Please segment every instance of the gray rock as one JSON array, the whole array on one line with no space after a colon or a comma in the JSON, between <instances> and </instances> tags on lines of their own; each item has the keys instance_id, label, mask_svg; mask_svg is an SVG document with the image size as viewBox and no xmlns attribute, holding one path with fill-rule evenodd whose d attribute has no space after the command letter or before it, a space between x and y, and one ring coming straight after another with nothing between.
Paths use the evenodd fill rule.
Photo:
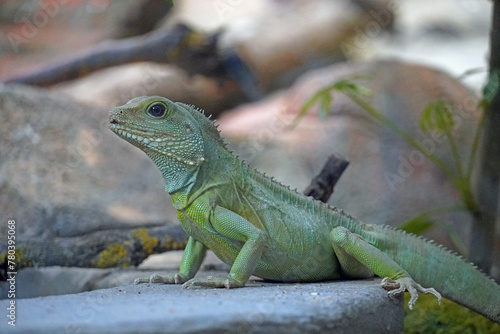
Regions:
<instances>
[{"instance_id":1,"label":"gray rock","mask_svg":"<svg viewBox=\"0 0 500 334\"><path fill-rule=\"evenodd\" d=\"M75 268L77 267L45 267L41 268L26 268L19 270L16 276L16 298L29 298L54 295L60 295L71 294L93 290L93 283L101 280L110 273L114 269ZM0 299L6 299L10 285L10 281L0 281Z\"/></svg>"},{"instance_id":2,"label":"gray rock","mask_svg":"<svg viewBox=\"0 0 500 334\"><path fill-rule=\"evenodd\" d=\"M138 226L167 224L169 205L160 173L143 153L119 139L107 129L107 110L94 108L51 93L46 90L14 85L0 85L0 109L3 117L0 126L0 159L2 163L0 167L0 220L3 224L8 219L16 219L16 238L38 237L71 237L105 229L129 228ZM4 236L6 229L0 229L0 236Z\"/></svg>"},{"instance_id":3,"label":"gray rock","mask_svg":"<svg viewBox=\"0 0 500 334\"><path fill-rule=\"evenodd\" d=\"M301 284L276 284L251 281L246 288L229 290L223 289L195 289L185 290L177 285L130 285L72 295L16 300L16 326L14 332L5 318L0 323L0 332L37 333L244 333L323 333L327 332L344 333L401 333L403 326L403 309L402 297L397 304L387 297L387 292L379 286L380 279L372 280ZM9 300L1 300L0 307L5 314Z\"/></svg>"}]
</instances>

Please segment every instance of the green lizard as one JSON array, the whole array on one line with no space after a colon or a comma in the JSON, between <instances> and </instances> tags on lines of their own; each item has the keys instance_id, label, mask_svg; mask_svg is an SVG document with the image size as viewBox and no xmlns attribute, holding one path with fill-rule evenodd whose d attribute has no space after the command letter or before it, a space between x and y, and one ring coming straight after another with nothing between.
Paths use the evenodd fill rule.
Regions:
<instances>
[{"instance_id":1,"label":"green lizard","mask_svg":"<svg viewBox=\"0 0 500 334\"><path fill-rule=\"evenodd\" d=\"M408 307L412 308L420 293L432 293L441 303L441 295L480 313L500 324L500 286L464 260L430 241L406 233L387 226L365 224L337 209L306 197L282 185L251 168L228 151L215 125L199 110L186 104L176 103L162 97L136 97L123 106L113 108L109 114L110 129L119 136L144 151L160 169L180 222L190 236L177 274L137 279L136 283L152 283L182 284L186 287L196 286L236 288L243 287L251 275L274 281L287 282L308 282L346 278L366 278L376 275L382 277L382 286L388 290L389 297L394 298L407 290L411 295ZM222 261L231 265L230 273L224 278L193 278L199 269L207 249L211 249ZM437 288L424 288L420 284Z\"/></svg>"}]
</instances>

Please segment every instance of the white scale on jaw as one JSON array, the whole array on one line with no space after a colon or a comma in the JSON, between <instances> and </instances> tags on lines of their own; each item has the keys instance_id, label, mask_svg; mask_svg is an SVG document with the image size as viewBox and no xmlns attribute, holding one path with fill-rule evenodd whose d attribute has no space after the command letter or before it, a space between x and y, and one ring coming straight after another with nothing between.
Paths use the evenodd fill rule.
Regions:
<instances>
[{"instance_id":1,"label":"white scale on jaw","mask_svg":"<svg viewBox=\"0 0 500 334\"><path fill-rule=\"evenodd\" d=\"M152 138L154 137L145 138L142 136L132 134L126 131L122 128L116 124L111 124L113 131L124 137L130 138L146 144L146 146L161 153L165 154L170 157L173 157L178 161L190 165L195 165L195 162L191 161L184 160L178 157L173 156L171 152L166 152L158 150L158 146L171 146L176 143L171 139L165 138ZM179 148L187 148L187 146L182 144L177 146ZM205 160L202 156L199 161L203 161Z\"/></svg>"}]
</instances>

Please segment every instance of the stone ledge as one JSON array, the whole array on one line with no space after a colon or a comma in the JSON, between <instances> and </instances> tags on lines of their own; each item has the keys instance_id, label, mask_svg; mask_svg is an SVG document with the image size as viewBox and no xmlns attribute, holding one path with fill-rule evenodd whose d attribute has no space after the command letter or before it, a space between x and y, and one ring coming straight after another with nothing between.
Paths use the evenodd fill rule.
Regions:
<instances>
[{"instance_id":1,"label":"stone ledge","mask_svg":"<svg viewBox=\"0 0 500 334\"><path fill-rule=\"evenodd\" d=\"M387 292L381 288L379 279L299 284L280 284L255 281L249 282L246 288L229 290L223 289L206 289L198 288L186 290L177 285L129 285L69 295L21 299L16 300L16 328L9 326L5 318L0 324L0 332L45 333L139 333L300 333L304 332L315 333L333 332L338 333L401 333L403 328L403 306L402 299L396 304L387 297ZM9 300L0 300L0 309L5 311Z\"/></svg>"}]
</instances>

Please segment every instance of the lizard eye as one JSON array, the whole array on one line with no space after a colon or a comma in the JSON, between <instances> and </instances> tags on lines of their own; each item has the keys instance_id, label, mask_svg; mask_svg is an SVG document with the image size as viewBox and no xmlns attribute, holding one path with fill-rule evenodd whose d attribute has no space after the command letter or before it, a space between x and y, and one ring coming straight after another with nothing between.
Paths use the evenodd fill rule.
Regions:
<instances>
[{"instance_id":1,"label":"lizard eye","mask_svg":"<svg viewBox=\"0 0 500 334\"><path fill-rule=\"evenodd\" d=\"M166 112L166 108L164 104L160 103L155 103L148 108L147 113L152 116L156 118L160 118L164 116Z\"/></svg>"}]
</instances>

